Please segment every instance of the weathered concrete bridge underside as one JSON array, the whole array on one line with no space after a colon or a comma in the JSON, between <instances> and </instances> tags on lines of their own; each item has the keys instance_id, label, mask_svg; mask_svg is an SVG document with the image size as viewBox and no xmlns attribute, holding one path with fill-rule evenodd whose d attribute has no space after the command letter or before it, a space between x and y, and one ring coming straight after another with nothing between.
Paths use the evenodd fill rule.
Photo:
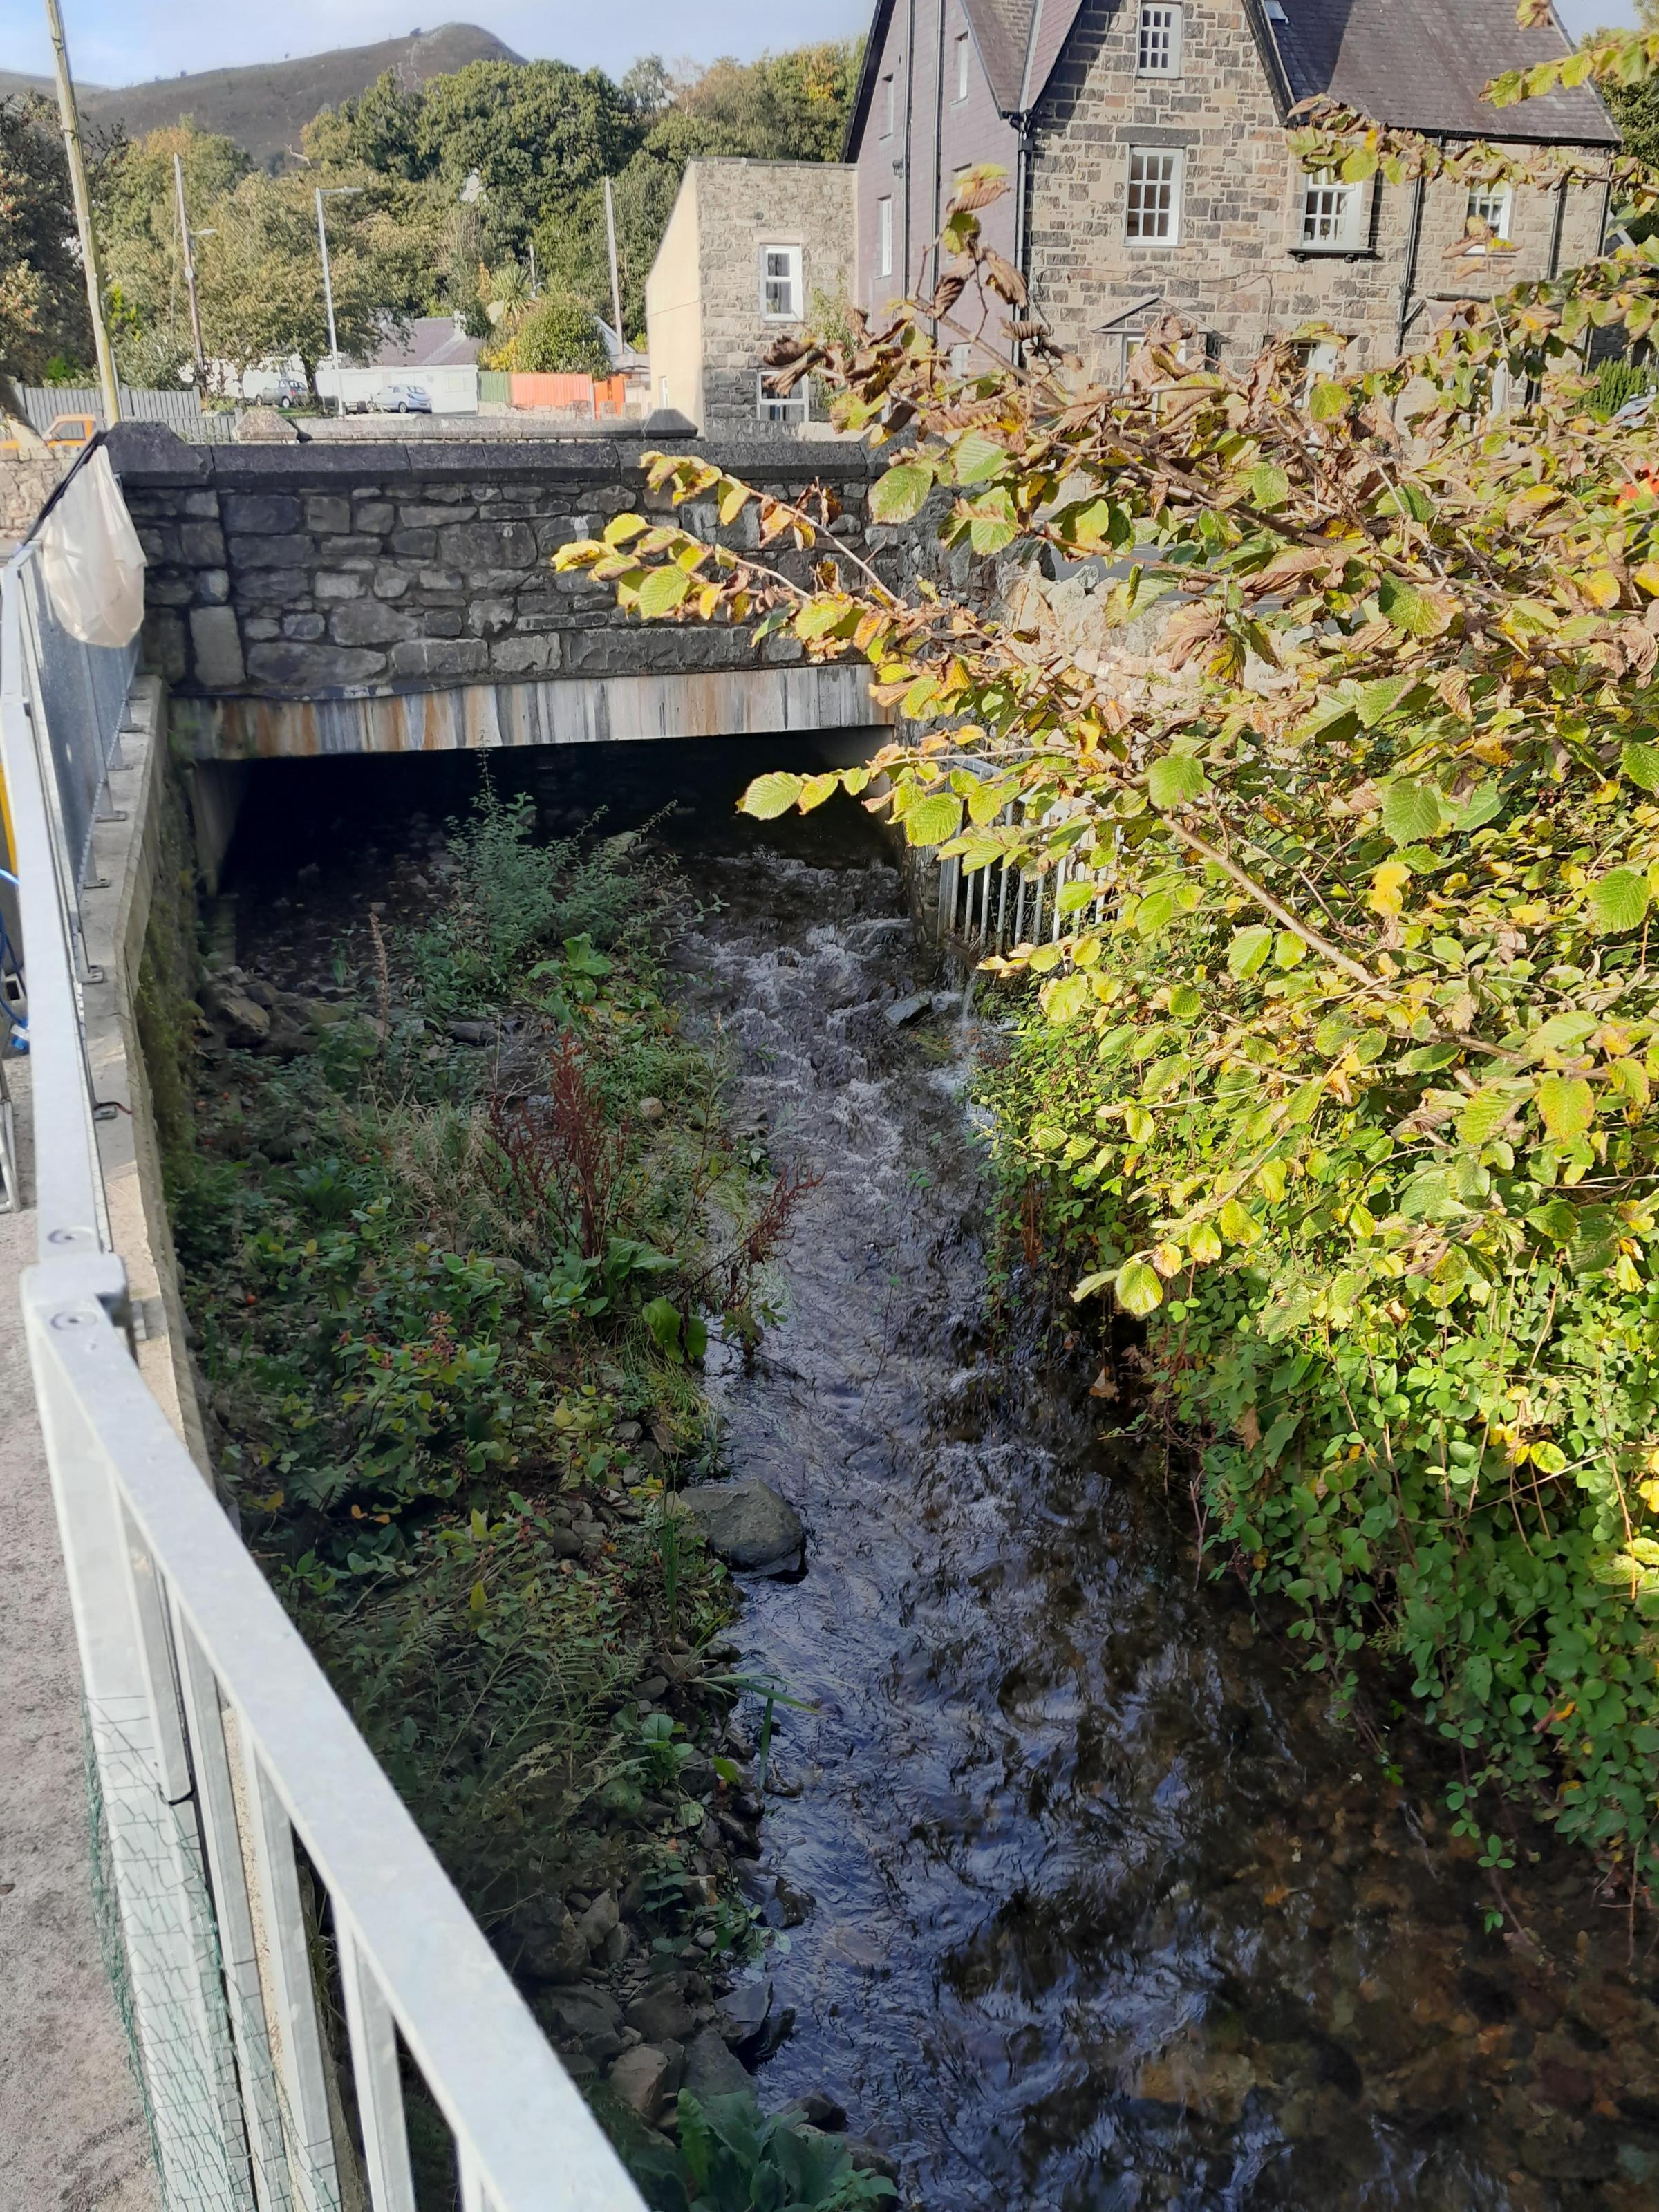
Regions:
<instances>
[{"instance_id":1,"label":"weathered concrete bridge underside","mask_svg":"<svg viewBox=\"0 0 1659 2212\"><path fill-rule=\"evenodd\" d=\"M173 726L198 762L548 744L863 727L879 720L862 665L813 667L793 640L775 636L758 651L743 632L689 623L644 625L617 610L610 586L552 570L560 544L599 533L617 512L668 506L644 489L639 440L188 447L156 425L123 425L111 451L148 556L146 654L171 686ZM715 449L709 457L763 489L796 499L816 482L830 485L841 506L830 539L898 572L904 548L865 518L870 457L856 443L777 441ZM741 547L757 543L754 507L722 532L712 503L693 502L678 518L697 534ZM772 549L768 561L804 573L808 556Z\"/></svg>"}]
</instances>

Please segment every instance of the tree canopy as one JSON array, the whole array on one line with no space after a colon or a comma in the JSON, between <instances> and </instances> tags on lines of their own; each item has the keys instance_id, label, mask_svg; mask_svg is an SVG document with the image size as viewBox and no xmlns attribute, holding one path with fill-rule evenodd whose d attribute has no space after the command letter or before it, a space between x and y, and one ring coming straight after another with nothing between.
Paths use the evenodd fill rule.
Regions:
<instances>
[{"instance_id":1,"label":"tree canopy","mask_svg":"<svg viewBox=\"0 0 1659 2212\"><path fill-rule=\"evenodd\" d=\"M58 371L76 369L92 358L92 337L63 144L55 109L33 96L0 98L0 369L23 381L37 381Z\"/></svg>"}]
</instances>

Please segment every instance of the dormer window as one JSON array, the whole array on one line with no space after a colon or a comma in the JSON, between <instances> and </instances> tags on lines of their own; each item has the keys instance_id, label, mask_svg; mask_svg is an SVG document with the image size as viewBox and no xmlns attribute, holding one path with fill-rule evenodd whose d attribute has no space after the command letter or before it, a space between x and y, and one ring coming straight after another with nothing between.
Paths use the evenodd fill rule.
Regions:
<instances>
[{"instance_id":1,"label":"dormer window","mask_svg":"<svg viewBox=\"0 0 1659 2212\"><path fill-rule=\"evenodd\" d=\"M1145 77L1177 77L1182 71L1182 9L1179 0L1141 0L1138 27L1136 75Z\"/></svg>"},{"instance_id":2,"label":"dormer window","mask_svg":"<svg viewBox=\"0 0 1659 2212\"><path fill-rule=\"evenodd\" d=\"M1304 251L1354 252L1363 249L1364 186L1343 181L1334 168L1307 173L1304 179L1299 244Z\"/></svg>"}]
</instances>

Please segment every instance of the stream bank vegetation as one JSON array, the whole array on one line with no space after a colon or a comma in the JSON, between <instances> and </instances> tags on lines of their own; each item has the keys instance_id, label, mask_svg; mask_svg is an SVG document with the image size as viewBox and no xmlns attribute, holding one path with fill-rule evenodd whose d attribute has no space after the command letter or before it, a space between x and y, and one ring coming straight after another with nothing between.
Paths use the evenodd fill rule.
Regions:
<instances>
[{"instance_id":1,"label":"stream bank vegetation","mask_svg":"<svg viewBox=\"0 0 1659 2212\"><path fill-rule=\"evenodd\" d=\"M1175 319L1153 331L1121 390L1090 386L1056 351L978 219L1005 182L977 171L951 203L937 296L774 349L781 386L809 374L836 392L836 421L891 453L870 495L872 520L902 526L943 512L938 576L902 590L830 537L830 494L786 507L696 457L647 456L652 487L758 519L758 550L702 542L663 516L624 516L556 560L605 578L645 617L730 621L791 634L813 659L860 655L906 730L866 768L758 779L744 804L762 818L858 793L935 856L1044 877L1061 932L986 963L1006 981L1018 1030L1012 1058L986 1079L1003 1171L1081 1306L1140 1330L1145 1423L1188 1449L1210 1566L1286 1611L1306 1662L1348 1704L1370 1653L1452 1759L1455 1826L1502 1887L1516 1801L1586 1847L1606 1898L1634 1914L1659 1873L1659 976L1650 959L1659 883L1659 416L1603 420L1584 356L1595 331L1646 346L1659 312L1659 242L1627 243L1560 279L1454 305L1409 357L1369 371L1310 366L1307 331L1236 369L1194 360ZM1481 144L1455 152L1328 110L1307 118L1297 150L1346 176L1535 177L1545 159ZM1659 71L1659 36L1613 34L1502 99L1571 80ZM1066 643L1045 598L1055 562L1088 564L1099 621L1086 654ZM1620 201L1650 211L1659 185L1627 161L1611 177ZM1157 608L1157 645L1137 653L1127 625Z\"/></svg>"},{"instance_id":2,"label":"stream bank vegetation","mask_svg":"<svg viewBox=\"0 0 1659 2212\"><path fill-rule=\"evenodd\" d=\"M719 1441L696 1371L711 1326L751 1346L765 1323L765 1267L805 1178L773 1176L726 1132L719 1049L689 1039L665 995L665 956L684 919L684 893L645 840L538 844L530 801L502 799L489 786L434 859L356 915L325 965L279 981L210 961L191 1129L170 1115L169 1190L218 1472L246 1535L412 1812L607 2124L665 2207L750 2202L682 2182L782 2164L800 2183L779 2205L872 2202L888 2185L853 2172L845 2144L784 2121L763 2125L737 2051L763 2056L787 2021L724 2014L720 1991L775 1939L743 1888L739 1863L756 1856L765 1771L732 1713L747 1683L722 1632L735 1612L732 1585L675 1493L719 1467ZM411 2106L432 2203L447 2202L436 2116Z\"/></svg>"}]
</instances>

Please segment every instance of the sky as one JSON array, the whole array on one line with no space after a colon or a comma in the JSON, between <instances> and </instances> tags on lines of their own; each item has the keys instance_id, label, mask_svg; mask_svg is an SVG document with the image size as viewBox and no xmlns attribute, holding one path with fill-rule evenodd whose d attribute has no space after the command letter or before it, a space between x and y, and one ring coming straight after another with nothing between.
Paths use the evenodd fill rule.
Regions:
<instances>
[{"instance_id":1,"label":"sky","mask_svg":"<svg viewBox=\"0 0 1659 2212\"><path fill-rule=\"evenodd\" d=\"M89 83L119 86L160 76L263 61L401 35L415 28L410 0L283 0L277 8L226 7L222 0L61 0L70 52L76 75ZM456 19L477 21L527 58L556 58L619 76L641 52L706 62L726 53L747 60L762 52L852 34L863 28L871 12L869 0L624 0L621 5L576 5L576 0L449 0ZM45 74L52 66L41 0L0 0L0 65ZM1634 0L1558 0L1574 33L1601 24L1634 21ZM446 19L440 14L419 22L427 30Z\"/></svg>"},{"instance_id":2,"label":"sky","mask_svg":"<svg viewBox=\"0 0 1659 2212\"><path fill-rule=\"evenodd\" d=\"M89 83L119 86L161 76L264 61L375 41L453 21L477 22L526 57L556 58L619 75L641 53L706 62L728 53L742 59L799 45L852 35L866 27L870 0L624 0L624 4L576 4L574 0L282 0L276 7L226 7L222 0L60 0L68 47L76 76ZM0 0L0 66L45 75L52 66L42 0Z\"/></svg>"}]
</instances>

